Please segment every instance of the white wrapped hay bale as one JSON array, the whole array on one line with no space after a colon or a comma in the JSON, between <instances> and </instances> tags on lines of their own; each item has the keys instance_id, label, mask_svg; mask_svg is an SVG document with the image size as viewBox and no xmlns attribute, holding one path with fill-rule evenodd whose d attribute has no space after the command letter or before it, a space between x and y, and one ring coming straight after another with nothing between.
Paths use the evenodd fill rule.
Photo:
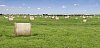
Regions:
<instances>
[{"instance_id":1,"label":"white wrapped hay bale","mask_svg":"<svg viewBox=\"0 0 100 48\"><path fill-rule=\"evenodd\" d=\"M56 20L59 20L59 17L55 17Z\"/></svg>"},{"instance_id":2,"label":"white wrapped hay bale","mask_svg":"<svg viewBox=\"0 0 100 48\"><path fill-rule=\"evenodd\" d=\"M87 19L83 19L84 24L86 21L87 23Z\"/></svg>"},{"instance_id":3,"label":"white wrapped hay bale","mask_svg":"<svg viewBox=\"0 0 100 48\"><path fill-rule=\"evenodd\" d=\"M65 18L69 18L69 16L65 16Z\"/></svg>"},{"instance_id":4,"label":"white wrapped hay bale","mask_svg":"<svg viewBox=\"0 0 100 48\"><path fill-rule=\"evenodd\" d=\"M31 24L29 23L15 23L15 33L17 36L24 35L31 35Z\"/></svg>"},{"instance_id":5,"label":"white wrapped hay bale","mask_svg":"<svg viewBox=\"0 0 100 48\"><path fill-rule=\"evenodd\" d=\"M8 20L11 21L13 21L13 18L15 17L9 16Z\"/></svg>"},{"instance_id":6,"label":"white wrapped hay bale","mask_svg":"<svg viewBox=\"0 0 100 48\"><path fill-rule=\"evenodd\" d=\"M23 17L26 18L26 16Z\"/></svg>"},{"instance_id":7,"label":"white wrapped hay bale","mask_svg":"<svg viewBox=\"0 0 100 48\"><path fill-rule=\"evenodd\" d=\"M83 16L83 20L84 19L87 17Z\"/></svg>"},{"instance_id":8,"label":"white wrapped hay bale","mask_svg":"<svg viewBox=\"0 0 100 48\"><path fill-rule=\"evenodd\" d=\"M8 19L8 17L4 17L7 19Z\"/></svg>"},{"instance_id":9,"label":"white wrapped hay bale","mask_svg":"<svg viewBox=\"0 0 100 48\"><path fill-rule=\"evenodd\" d=\"M76 21L78 18L79 17L75 17Z\"/></svg>"},{"instance_id":10,"label":"white wrapped hay bale","mask_svg":"<svg viewBox=\"0 0 100 48\"><path fill-rule=\"evenodd\" d=\"M53 19L56 17L54 16L50 17Z\"/></svg>"},{"instance_id":11,"label":"white wrapped hay bale","mask_svg":"<svg viewBox=\"0 0 100 48\"><path fill-rule=\"evenodd\" d=\"M4 16L4 18L8 19L8 17Z\"/></svg>"},{"instance_id":12,"label":"white wrapped hay bale","mask_svg":"<svg viewBox=\"0 0 100 48\"><path fill-rule=\"evenodd\" d=\"M34 17L32 16L30 16L30 20L34 20Z\"/></svg>"},{"instance_id":13,"label":"white wrapped hay bale","mask_svg":"<svg viewBox=\"0 0 100 48\"><path fill-rule=\"evenodd\" d=\"M45 16L45 18L48 18L48 16Z\"/></svg>"}]
</instances>

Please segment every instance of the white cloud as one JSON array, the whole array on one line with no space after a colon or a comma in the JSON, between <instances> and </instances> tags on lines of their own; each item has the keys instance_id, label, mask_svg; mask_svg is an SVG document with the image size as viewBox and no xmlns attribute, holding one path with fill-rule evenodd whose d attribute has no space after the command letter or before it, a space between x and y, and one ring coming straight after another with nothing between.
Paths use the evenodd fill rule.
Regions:
<instances>
[{"instance_id":1,"label":"white cloud","mask_svg":"<svg viewBox=\"0 0 100 48\"><path fill-rule=\"evenodd\" d=\"M1 6L3 7L7 5L0 5Z\"/></svg>"},{"instance_id":2,"label":"white cloud","mask_svg":"<svg viewBox=\"0 0 100 48\"><path fill-rule=\"evenodd\" d=\"M5 9L8 11L10 9Z\"/></svg>"},{"instance_id":3,"label":"white cloud","mask_svg":"<svg viewBox=\"0 0 100 48\"><path fill-rule=\"evenodd\" d=\"M37 8L39 10L42 8Z\"/></svg>"},{"instance_id":4,"label":"white cloud","mask_svg":"<svg viewBox=\"0 0 100 48\"><path fill-rule=\"evenodd\" d=\"M66 8L65 4L64 6L63 4L62 8Z\"/></svg>"},{"instance_id":5,"label":"white cloud","mask_svg":"<svg viewBox=\"0 0 100 48\"><path fill-rule=\"evenodd\" d=\"M74 6L79 6L79 4L74 4Z\"/></svg>"}]
</instances>

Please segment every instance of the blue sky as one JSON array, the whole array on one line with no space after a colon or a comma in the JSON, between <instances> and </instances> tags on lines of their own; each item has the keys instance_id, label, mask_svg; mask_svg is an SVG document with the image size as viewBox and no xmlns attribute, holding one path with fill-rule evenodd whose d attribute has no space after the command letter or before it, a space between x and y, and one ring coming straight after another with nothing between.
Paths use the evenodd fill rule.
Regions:
<instances>
[{"instance_id":1,"label":"blue sky","mask_svg":"<svg viewBox=\"0 0 100 48\"><path fill-rule=\"evenodd\" d=\"M9 14L41 14L45 13L52 14L100 14L100 0L0 0L0 13Z\"/></svg>"}]
</instances>

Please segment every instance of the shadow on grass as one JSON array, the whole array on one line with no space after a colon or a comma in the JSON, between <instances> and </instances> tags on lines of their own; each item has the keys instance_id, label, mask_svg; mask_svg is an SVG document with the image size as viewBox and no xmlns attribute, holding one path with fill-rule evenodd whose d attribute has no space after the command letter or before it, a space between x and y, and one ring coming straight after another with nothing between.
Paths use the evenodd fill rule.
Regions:
<instances>
[{"instance_id":1,"label":"shadow on grass","mask_svg":"<svg viewBox=\"0 0 100 48\"><path fill-rule=\"evenodd\" d=\"M22 39L26 40L46 40L47 35L43 33L33 33L35 34L25 36L21 35L17 36L14 34L10 35L6 35L0 34L0 38L9 39L17 39L15 38L20 39L24 40Z\"/></svg>"},{"instance_id":2,"label":"shadow on grass","mask_svg":"<svg viewBox=\"0 0 100 48\"><path fill-rule=\"evenodd\" d=\"M16 34L8 35L0 34L0 37L4 36L7 37L13 37L11 38L18 37L25 37L36 36L41 35L37 33L35 33L31 35L14 35Z\"/></svg>"}]
</instances>

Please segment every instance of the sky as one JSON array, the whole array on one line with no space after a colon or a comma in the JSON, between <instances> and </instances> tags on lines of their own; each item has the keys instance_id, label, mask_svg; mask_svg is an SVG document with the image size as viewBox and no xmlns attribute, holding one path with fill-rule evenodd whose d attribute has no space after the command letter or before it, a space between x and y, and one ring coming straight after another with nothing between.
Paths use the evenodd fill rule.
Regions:
<instances>
[{"instance_id":1,"label":"sky","mask_svg":"<svg viewBox=\"0 0 100 48\"><path fill-rule=\"evenodd\" d=\"M0 13L5 14L100 14L100 0L0 0Z\"/></svg>"}]
</instances>

